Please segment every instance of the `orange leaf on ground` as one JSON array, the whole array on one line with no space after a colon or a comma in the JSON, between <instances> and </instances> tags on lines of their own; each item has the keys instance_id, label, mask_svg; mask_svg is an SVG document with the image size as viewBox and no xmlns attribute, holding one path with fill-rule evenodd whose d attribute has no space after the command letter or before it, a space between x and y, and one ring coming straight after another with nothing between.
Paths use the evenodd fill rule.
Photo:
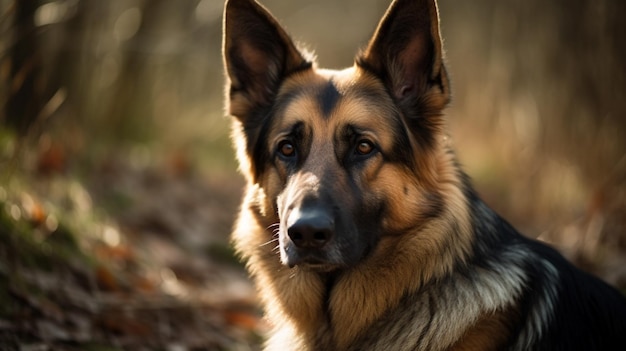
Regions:
<instances>
[{"instance_id":1,"label":"orange leaf on ground","mask_svg":"<svg viewBox=\"0 0 626 351\"><path fill-rule=\"evenodd\" d=\"M129 261L134 260L134 253L132 247L125 245L110 246L102 245L96 248L96 256L104 260Z\"/></svg>"},{"instance_id":2,"label":"orange leaf on ground","mask_svg":"<svg viewBox=\"0 0 626 351\"><path fill-rule=\"evenodd\" d=\"M151 293L156 291L157 284L153 281L146 277L142 276L135 276L133 279L133 286L136 290L147 293Z\"/></svg>"},{"instance_id":3,"label":"orange leaf on ground","mask_svg":"<svg viewBox=\"0 0 626 351\"><path fill-rule=\"evenodd\" d=\"M145 337L153 334L151 330L151 326L137 318L124 314L115 312L101 317L100 323L105 329L124 335L137 336L141 336Z\"/></svg>"},{"instance_id":4,"label":"orange leaf on ground","mask_svg":"<svg viewBox=\"0 0 626 351\"><path fill-rule=\"evenodd\" d=\"M41 151L38 157L37 164L37 169L40 174L49 175L55 173L61 173L65 169L66 163L66 153L63 147L58 144L51 143L48 147Z\"/></svg>"},{"instance_id":5,"label":"orange leaf on ground","mask_svg":"<svg viewBox=\"0 0 626 351\"><path fill-rule=\"evenodd\" d=\"M42 224L46 221L47 216L45 211L40 203L35 201L32 204L27 210L28 210L27 216L33 224L33 225L38 226Z\"/></svg>"},{"instance_id":6,"label":"orange leaf on ground","mask_svg":"<svg viewBox=\"0 0 626 351\"><path fill-rule=\"evenodd\" d=\"M259 325L260 319L257 315L240 311L225 311L224 314L225 321L230 325L231 325L249 330L256 330Z\"/></svg>"},{"instance_id":7,"label":"orange leaf on ground","mask_svg":"<svg viewBox=\"0 0 626 351\"><path fill-rule=\"evenodd\" d=\"M98 287L104 290L109 291L119 291L119 285L117 280L113 274L109 269L101 265L96 268L96 279Z\"/></svg>"}]
</instances>

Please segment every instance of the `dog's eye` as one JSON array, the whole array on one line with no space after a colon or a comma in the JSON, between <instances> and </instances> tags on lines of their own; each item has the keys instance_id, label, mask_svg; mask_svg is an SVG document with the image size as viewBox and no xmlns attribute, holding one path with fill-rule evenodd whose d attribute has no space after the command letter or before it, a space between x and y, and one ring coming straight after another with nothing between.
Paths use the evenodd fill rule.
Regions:
<instances>
[{"instance_id":1,"label":"dog's eye","mask_svg":"<svg viewBox=\"0 0 626 351\"><path fill-rule=\"evenodd\" d=\"M357 145L355 151L358 155L368 155L372 153L373 152L375 148L373 144L368 140L360 140Z\"/></svg>"},{"instance_id":2,"label":"dog's eye","mask_svg":"<svg viewBox=\"0 0 626 351\"><path fill-rule=\"evenodd\" d=\"M278 149L278 151L282 157L292 157L295 155L296 151L295 147L291 142L287 141L284 141L279 144Z\"/></svg>"}]
</instances>

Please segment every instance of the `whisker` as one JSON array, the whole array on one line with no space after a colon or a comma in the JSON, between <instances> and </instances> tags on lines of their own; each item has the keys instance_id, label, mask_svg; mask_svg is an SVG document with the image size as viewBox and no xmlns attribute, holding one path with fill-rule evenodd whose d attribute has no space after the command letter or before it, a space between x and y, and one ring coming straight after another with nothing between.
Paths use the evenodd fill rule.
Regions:
<instances>
[{"instance_id":1,"label":"whisker","mask_svg":"<svg viewBox=\"0 0 626 351\"><path fill-rule=\"evenodd\" d=\"M291 269L291 273L288 278L290 279L294 279L296 276L297 271L298 273L298 268L300 267L293 267L295 268Z\"/></svg>"},{"instance_id":2,"label":"whisker","mask_svg":"<svg viewBox=\"0 0 626 351\"><path fill-rule=\"evenodd\" d=\"M278 241L278 237L280 225L280 223L274 223L265 228L267 229L265 230L271 230L273 234L272 233L273 238L270 240L260 245L259 247L263 247L272 243Z\"/></svg>"},{"instance_id":3,"label":"whisker","mask_svg":"<svg viewBox=\"0 0 626 351\"><path fill-rule=\"evenodd\" d=\"M272 230L274 231L278 230L278 229L280 225L280 223L275 223L270 225L265 229L268 230L274 228L276 228Z\"/></svg>"},{"instance_id":4,"label":"whisker","mask_svg":"<svg viewBox=\"0 0 626 351\"><path fill-rule=\"evenodd\" d=\"M259 247L263 247L275 242L278 242L278 238L274 238L260 245Z\"/></svg>"}]
</instances>

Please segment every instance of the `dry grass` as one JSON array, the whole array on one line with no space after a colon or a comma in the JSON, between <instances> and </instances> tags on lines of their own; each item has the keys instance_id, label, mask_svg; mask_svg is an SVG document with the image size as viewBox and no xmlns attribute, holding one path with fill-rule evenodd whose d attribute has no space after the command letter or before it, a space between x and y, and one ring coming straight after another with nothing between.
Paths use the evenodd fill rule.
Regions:
<instances>
[{"instance_id":1,"label":"dry grass","mask_svg":"<svg viewBox=\"0 0 626 351\"><path fill-rule=\"evenodd\" d=\"M440 0L442 26L455 99L449 113L450 127L460 158L487 201L528 235L553 242L579 264L624 287L624 268L626 242L626 139L623 135L626 124L626 67L626 24L621 17L626 11L626 3L608 0L541 1L479 0L468 2ZM74 176L94 175L94 165L123 153L140 165L163 159L173 159L207 174L235 175L235 165L228 140L228 119L222 115L223 77L221 55L221 3L215 0L153 1L76 1L0 0L0 45L4 54L0 59L0 102L6 104L31 74L35 76L32 99L21 103L38 106L26 138L17 144L12 137L3 138L0 168L7 170L21 143L34 153L18 153L20 167L34 171L40 167L36 155L62 154L59 166ZM337 68L351 64L355 51L365 43L388 4L388 0L304 1L266 0L266 4L296 37L319 55L320 66ZM14 21L16 4L35 4L33 31L25 32ZM26 60L15 60L14 47L31 39ZM6 107L0 116L7 124L17 117Z\"/></svg>"}]
</instances>

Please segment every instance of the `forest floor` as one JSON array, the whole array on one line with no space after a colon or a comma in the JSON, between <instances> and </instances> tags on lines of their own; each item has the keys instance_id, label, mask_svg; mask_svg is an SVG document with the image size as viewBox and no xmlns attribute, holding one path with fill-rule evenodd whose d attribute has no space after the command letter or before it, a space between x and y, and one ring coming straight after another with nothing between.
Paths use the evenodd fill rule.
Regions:
<instances>
[{"instance_id":1,"label":"forest floor","mask_svg":"<svg viewBox=\"0 0 626 351\"><path fill-rule=\"evenodd\" d=\"M32 172L12 171L0 185L0 350L42 351L47 350L257 350L266 328L255 300L254 290L228 243L228 236L239 202L243 181L232 174L214 175L207 178L192 169L180 154L156 165L141 166L121 160L108 160L89 167L90 171L79 177L69 172L54 154L39 155Z\"/></svg>"}]
</instances>

